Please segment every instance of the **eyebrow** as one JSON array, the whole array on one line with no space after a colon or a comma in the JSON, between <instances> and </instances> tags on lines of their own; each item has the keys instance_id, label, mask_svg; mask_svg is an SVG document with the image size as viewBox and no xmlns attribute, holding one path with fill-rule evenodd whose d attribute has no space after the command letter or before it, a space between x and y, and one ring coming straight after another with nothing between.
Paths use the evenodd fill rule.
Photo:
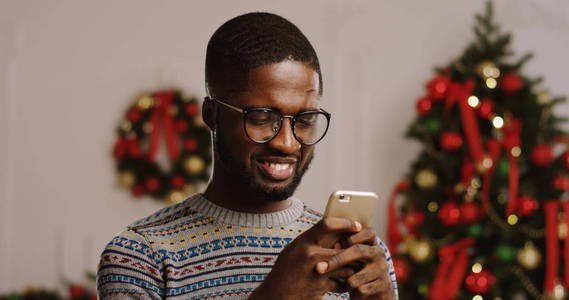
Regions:
<instances>
[{"instance_id":1,"label":"eyebrow","mask_svg":"<svg viewBox=\"0 0 569 300\"><path fill-rule=\"evenodd\" d=\"M276 107L272 106L265 106L251 105L253 106L249 106L242 108L245 109L268 109L276 111L284 115L282 111ZM297 112L296 114L312 111L319 111L319 108L314 108L312 109L303 109Z\"/></svg>"}]
</instances>

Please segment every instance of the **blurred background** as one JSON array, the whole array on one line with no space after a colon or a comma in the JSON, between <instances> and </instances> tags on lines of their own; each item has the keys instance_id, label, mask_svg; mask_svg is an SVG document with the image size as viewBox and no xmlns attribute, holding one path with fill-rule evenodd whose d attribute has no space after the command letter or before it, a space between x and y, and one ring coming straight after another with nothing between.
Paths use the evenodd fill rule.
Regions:
<instances>
[{"instance_id":1,"label":"blurred background","mask_svg":"<svg viewBox=\"0 0 569 300\"><path fill-rule=\"evenodd\" d=\"M239 14L254 11L266 11L280 14L299 26L313 44L320 58L324 81L324 108L333 113L332 125L327 137L317 148L316 158L296 195L319 210L323 210L328 194L337 189L371 190L386 200L394 184L404 175L420 148L420 144L403 139L403 134L416 115L415 102L424 92L424 83L433 76L433 67L446 64L461 53L473 37L471 28L474 14L483 10L485 2L444 0L422 1L352 1L330 0L306 1L112 1L22 1L0 0L0 294L29 286L56 287L63 279L82 281L86 272L95 272L99 255L106 243L126 225L167 205L149 198L134 199L129 192L119 187L112 154L117 125L134 98L141 93L166 88L178 88L201 99L204 95L204 71L205 49L210 36L225 21ZM569 68L569 2L554 0L507 0L495 2L496 21L513 34L513 48L519 55L531 50L536 56L524 68L525 75L545 77L545 85L554 95L569 95L566 72ZM386 201L382 202L375 214L375 227L383 236L386 224ZM569 117L569 105L557 106L557 114Z\"/></svg>"}]
</instances>

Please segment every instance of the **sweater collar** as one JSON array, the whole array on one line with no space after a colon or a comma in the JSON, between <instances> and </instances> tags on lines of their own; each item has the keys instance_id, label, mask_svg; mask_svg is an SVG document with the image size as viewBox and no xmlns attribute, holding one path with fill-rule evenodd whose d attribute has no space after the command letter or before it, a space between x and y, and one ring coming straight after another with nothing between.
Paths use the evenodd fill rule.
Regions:
<instances>
[{"instance_id":1,"label":"sweater collar","mask_svg":"<svg viewBox=\"0 0 569 300\"><path fill-rule=\"evenodd\" d=\"M228 209L215 204L204 197L203 194L198 194L187 200L192 203L189 205L198 212L206 216L211 217L221 224L235 225L249 227L274 227L289 224L293 222L299 218L304 210L304 204L297 198L291 198L292 204L286 209L271 213L252 213L240 212Z\"/></svg>"}]
</instances>

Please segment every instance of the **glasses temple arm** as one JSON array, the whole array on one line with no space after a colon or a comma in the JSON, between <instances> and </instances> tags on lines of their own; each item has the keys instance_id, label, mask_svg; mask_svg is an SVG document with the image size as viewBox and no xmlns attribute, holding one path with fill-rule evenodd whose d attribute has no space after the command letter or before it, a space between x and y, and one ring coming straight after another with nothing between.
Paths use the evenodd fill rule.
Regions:
<instances>
[{"instance_id":1,"label":"glasses temple arm","mask_svg":"<svg viewBox=\"0 0 569 300\"><path fill-rule=\"evenodd\" d=\"M221 101L215 98L209 98L212 99L214 101L219 103L225 106L241 113L244 113L244 110L229 104Z\"/></svg>"}]
</instances>

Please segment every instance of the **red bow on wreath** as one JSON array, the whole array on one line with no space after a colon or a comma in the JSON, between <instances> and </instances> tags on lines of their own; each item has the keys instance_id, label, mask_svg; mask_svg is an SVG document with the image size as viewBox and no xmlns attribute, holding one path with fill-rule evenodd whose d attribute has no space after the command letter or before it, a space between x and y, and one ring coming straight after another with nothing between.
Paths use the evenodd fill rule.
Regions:
<instances>
[{"instance_id":1,"label":"red bow on wreath","mask_svg":"<svg viewBox=\"0 0 569 300\"><path fill-rule=\"evenodd\" d=\"M160 129L162 123L169 157L171 161L176 161L180 154L180 148L178 144L179 138L176 131L174 119L169 109L175 95L175 91L163 91L161 92L157 92L153 94L155 103L157 107L152 113L150 118L150 122L152 125L152 130L150 134L148 154L148 158L152 161L154 161L158 151L160 135L159 127Z\"/></svg>"}]
</instances>

